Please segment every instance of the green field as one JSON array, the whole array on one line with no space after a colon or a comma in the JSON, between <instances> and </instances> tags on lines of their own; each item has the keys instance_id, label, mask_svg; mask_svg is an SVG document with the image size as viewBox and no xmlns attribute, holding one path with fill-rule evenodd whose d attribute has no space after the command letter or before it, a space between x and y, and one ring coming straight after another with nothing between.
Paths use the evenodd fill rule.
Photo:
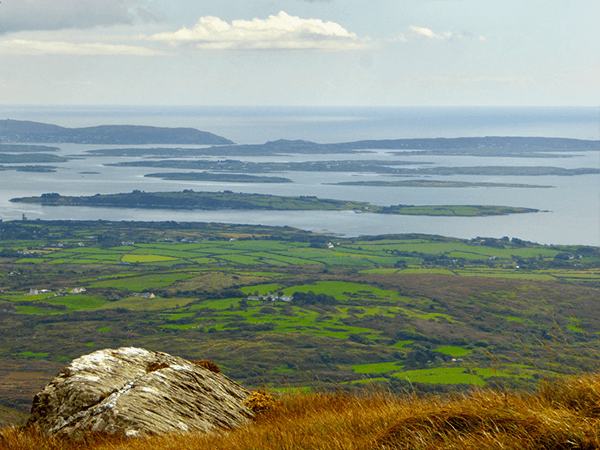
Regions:
<instances>
[{"instance_id":1,"label":"green field","mask_svg":"<svg viewBox=\"0 0 600 450\"><path fill-rule=\"evenodd\" d=\"M600 255L597 248L578 246L549 246L516 240L483 238L467 240L421 235L409 235L342 238L290 229L221 224L204 224L28 221L3 223L0 240L0 331L0 358L6 366L24 361L28 370L54 376L59 364L96 349L131 345L217 363L226 374L246 385L278 389L318 387L323 384L351 389L355 384L378 383L396 391L456 389L487 384L531 387L539 377L594 369L600 356L600 318L597 314L597 302L600 297ZM21 395L0 381L0 399ZM291 296L291 301L248 299L256 295Z\"/></svg>"}]
</instances>

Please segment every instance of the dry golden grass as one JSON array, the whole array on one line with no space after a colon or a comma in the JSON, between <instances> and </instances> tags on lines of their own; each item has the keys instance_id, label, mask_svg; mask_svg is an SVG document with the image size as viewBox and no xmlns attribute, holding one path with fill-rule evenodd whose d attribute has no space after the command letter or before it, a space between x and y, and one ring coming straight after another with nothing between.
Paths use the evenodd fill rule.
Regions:
<instances>
[{"instance_id":1,"label":"dry golden grass","mask_svg":"<svg viewBox=\"0 0 600 450\"><path fill-rule=\"evenodd\" d=\"M441 397L420 398L413 396L397 397L387 393L373 392L358 394L335 393L315 394L297 394L285 396L257 417L256 421L242 428L212 436L197 434L175 435L126 440L108 436L92 435L82 442L40 436L31 431L24 431L13 428L0 432L0 449L23 450L27 449L54 450L154 450L286 450L307 449L318 450L458 449L462 450L507 449L541 450L600 449L600 374L587 374L576 377L543 383L536 393L506 393L488 390L481 390L453 398Z\"/></svg>"}]
</instances>

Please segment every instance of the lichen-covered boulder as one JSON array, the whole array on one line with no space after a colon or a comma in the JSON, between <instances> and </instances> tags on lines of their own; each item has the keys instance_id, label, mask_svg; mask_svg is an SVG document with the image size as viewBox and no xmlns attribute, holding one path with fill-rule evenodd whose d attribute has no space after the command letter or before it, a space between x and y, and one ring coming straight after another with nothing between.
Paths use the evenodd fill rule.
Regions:
<instances>
[{"instance_id":1,"label":"lichen-covered boulder","mask_svg":"<svg viewBox=\"0 0 600 450\"><path fill-rule=\"evenodd\" d=\"M140 348L124 347L115 350L107 349L86 355L74 360L34 397L31 414L27 424L37 428L45 434L64 434L77 437L88 432L103 432L133 437L154 434L194 431L210 432L221 429L229 429L244 424L253 414L244 404L249 394L245 389L222 374L208 369L190 361L164 353L149 351Z\"/></svg>"}]
</instances>

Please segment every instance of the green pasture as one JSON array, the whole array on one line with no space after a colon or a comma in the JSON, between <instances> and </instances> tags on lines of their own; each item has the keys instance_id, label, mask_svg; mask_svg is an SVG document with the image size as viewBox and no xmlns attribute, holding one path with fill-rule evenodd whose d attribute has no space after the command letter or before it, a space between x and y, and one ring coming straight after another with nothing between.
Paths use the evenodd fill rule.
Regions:
<instances>
[{"instance_id":1,"label":"green pasture","mask_svg":"<svg viewBox=\"0 0 600 450\"><path fill-rule=\"evenodd\" d=\"M112 302L108 302L102 305L99 309L113 309L122 308L134 311L157 311L167 309L171 309L180 308L196 300L195 299L185 298L156 298L150 299L132 296L133 297L128 297Z\"/></svg>"},{"instance_id":2,"label":"green pasture","mask_svg":"<svg viewBox=\"0 0 600 450\"><path fill-rule=\"evenodd\" d=\"M389 274L398 273L403 269L395 268L380 268L378 269L373 269L361 270L360 273L385 274Z\"/></svg>"},{"instance_id":3,"label":"green pasture","mask_svg":"<svg viewBox=\"0 0 600 450\"><path fill-rule=\"evenodd\" d=\"M215 300L203 300L182 310L191 311L195 311L207 309L218 310L224 310L228 309L232 307L238 307L241 299L219 299Z\"/></svg>"},{"instance_id":4,"label":"green pasture","mask_svg":"<svg viewBox=\"0 0 600 450\"><path fill-rule=\"evenodd\" d=\"M17 264L40 264L45 262L45 260L41 258L23 258L16 261Z\"/></svg>"},{"instance_id":5,"label":"green pasture","mask_svg":"<svg viewBox=\"0 0 600 450\"><path fill-rule=\"evenodd\" d=\"M350 255L344 252L338 252L333 249L329 250L321 249L303 248L288 254L290 256L315 261L326 265L335 266L373 266L374 262L370 261L369 255ZM287 256L286 252L282 254Z\"/></svg>"},{"instance_id":6,"label":"green pasture","mask_svg":"<svg viewBox=\"0 0 600 450\"><path fill-rule=\"evenodd\" d=\"M312 291L316 294L324 294L331 295L339 301L347 301L356 298L380 301L395 301L399 299L398 293L394 291L386 290L364 284L339 281L320 281L312 285L304 285L287 288L282 291L287 295L291 295L295 292L307 292Z\"/></svg>"},{"instance_id":7,"label":"green pasture","mask_svg":"<svg viewBox=\"0 0 600 450\"><path fill-rule=\"evenodd\" d=\"M166 249L142 247L144 248L137 248L130 253L137 255L154 255L168 257L174 259L182 259L195 258L199 256L202 256L206 253L201 253L189 251L185 251Z\"/></svg>"},{"instance_id":8,"label":"green pasture","mask_svg":"<svg viewBox=\"0 0 600 450\"><path fill-rule=\"evenodd\" d=\"M441 368L413 370L395 373L391 376L406 380L412 383L439 384L449 384L453 385L460 384L468 384L478 386L483 386L486 384L483 378L477 375L467 372L468 369L464 367L441 367Z\"/></svg>"},{"instance_id":9,"label":"green pasture","mask_svg":"<svg viewBox=\"0 0 600 450\"><path fill-rule=\"evenodd\" d=\"M107 303L104 299L97 297L85 295L69 295L56 297L45 302L55 305L63 305L68 307L68 312L80 310L85 309L93 309L98 308L102 306Z\"/></svg>"},{"instance_id":10,"label":"green pasture","mask_svg":"<svg viewBox=\"0 0 600 450\"><path fill-rule=\"evenodd\" d=\"M468 355L473 351L471 350L456 346L443 346L435 349L435 351L457 358L463 357Z\"/></svg>"},{"instance_id":11,"label":"green pasture","mask_svg":"<svg viewBox=\"0 0 600 450\"><path fill-rule=\"evenodd\" d=\"M172 261L176 259L176 258L165 256L155 255L149 254L145 255L133 254L127 254L122 257L122 261L128 263L148 263L159 262Z\"/></svg>"},{"instance_id":12,"label":"green pasture","mask_svg":"<svg viewBox=\"0 0 600 450\"><path fill-rule=\"evenodd\" d=\"M49 314L53 315L88 309L95 309L100 307L107 303L103 298L88 295L74 294L55 296L52 294L43 294L45 295L28 296L18 296L5 298L5 299L17 302L16 309L22 314L32 314L36 315L45 314ZM18 304L19 301L39 301L43 303L40 306L32 305L23 306ZM66 309L62 309L58 310L45 308L43 304L58 305L66 306Z\"/></svg>"},{"instance_id":13,"label":"green pasture","mask_svg":"<svg viewBox=\"0 0 600 450\"><path fill-rule=\"evenodd\" d=\"M294 250L300 248L308 248L308 243L286 242L266 240L243 240L241 241L234 241L229 243L231 247L236 249L257 252L277 252L290 250Z\"/></svg>"},{"instance_id":14,"label":"green pasture","mask_svg":"<svg viewBox=\"0 0 600 450\"><path fill-rule=\"evenodd\" d=\"M355 309L359 309L363 311L359 313L357 312L353 313L356 317L377 316L381 316L394 317L396 313L403 309L395 307L367 306L363 306ZM341 313L341 317L345 318L349 316L349 310L353 308L349 306L345 307L336 306L336 309Z\"/></svg>"},{"instance_id":15,"label":"green pasture","mask_svg":"<svg viewBox=\"0 0 600 450\"><path fill-rule=\"evenodd\" d=\"M294 373L298 372L296 370L288 368L288 366L286 365L282 365L277 367L274 369L270 370L270 372L268 373L275 374L279 374Z\"/></svg>"},{"instance_id":16,"label":"green pasture","mask_svg":"<svg viewBox=\"0 0 600 450\"><path fill-rule=\"evenodd\" d=\"M409 268L407 269L399 270L398 273L405 274L440 274L455 275L454 271L446 269L423 268Z\"/></svg>"},{"instance_id":17,"label":"green pasture","mask_svg":"<svg viewBox=\"0 0 600 450\"><path fill-rule=\"evenodd\" d=\"M243 292L249 295L255 295L256 292L258 292L258 295L264 295L272 293L276 293L283 288L281 284L275 283L266 284L255 286L247 286L240 289Z\"/></svg>"},{"instance_id":18,"label":"green pasture","mask_svg":"<svg viewBox=\"0 0 600 450\"><path fill-rule=\"evenodd\" d=\"M173 313L169 314L165 314L161 315L161 317L167 320L173 321L183 319L183 318L194 317L194 313Z\"/></svg>"},{"instance_id":19,"label":"green pasture","mask_svg":"<svg viewBox=\"0 0 600 450\"><path fill-rule=\"evenodd\" d=\"M192 262L193 262L197 264L206 265L213 265L217 263L217 261L215 259L206 257L202 257L198 258L193 258L189 260Z\"/></svg>"},{"instance_id":20,"label":"green pasture","mask_svg":"<svg viewBox=\"0 0 600 450\"><path fill-rule=\"evenodd\" d=\"M149 244L144 243L136 244L136 247L142 248L159 249L172 250L177 251L200 250L207 246L203 243L163 243L157 242Z\"/></svg>"},{"instance_id":21,"label":"green pasture","mask_svg":"<svg viewBox=\"0 0 600 450\"><path fill-rule=\"evenodd\" d=\"M233 263L252 266L257 265L261 265L265 264L265 261L258 257L241 254L236 254L234 255L218 255L218 259Z\"/></svg>"},{"instance_id":22,"label":"green pasture","mask_svg":"<svg viewBox=\"0 0 600 450\"><path fill-rule=\"evenodd\" d=\"M220 255L229 254L248 253L247 251L231 248L226 244L228 243L223 242L218 246L214 244L212 246L198 250L198 256L209 255L213 255L217 256Z\"/></svg>"},{"instance_id":23,"label":"green pasture","mask_svg":"<svg viewBox=\"0 0 600 450\"><path fill-rule=\"evenodd\" d=\"M446 253L443 255L451 259L456 259L477 260L481 260L481 259L486 257L486 255L481 255L483 254L475 252L459 251L454 251Z\"/></svg>"},{"instance_id":24,"label":"green pasture","mask_svg":"<svg viewBox=\"0 0 600 450\"><path fill-rule=\"evenodd\" d=\"M48 357L49 353L38 352L24 351L25 352L21 352L17 353L17 355L35 359L44 359Z\"/></svg>"},{"instance_id":25,"label":"green pasture","mask_svg":"<svg viewBox=\"0 0 600 450\"><path fill-rule=\"evenodd\" d=\"M416 318L424 320L431 321L439 322L440 319L444 319L452 323L462 323L447 314L441 313L425 313L421 311L415 310L411 310L404 308L390 308L390 311L396 312L397 311L401 312L410 318Z\"/></svg>"},{"instance_id":26,"label":"green pasture","mask_svg":"<svg viewBox=\"0 0 600 450\"><path fill-rule=\"evenodd\" d=\"M476 366L460 367L442 367L427 369L422 369L399 372L392 374L392 376L410 381L416 383L443 384L469 384L478 386L482 386L486 384L486 379L494 377L521 379L533 379L533 367L516 364L512 364L495 367L480 367Z\"/></svg>"},{"instance_id":27,"label":"green pasture","mask_svg":"<svg viewBox=\"0 0 600 450\"><path fill-rule=\"evenodd\" d=\"M75 248L63 250L60 252L54 254L62 257L65 255L92 255L90 254L99 255L111 255L117 253L126 253L125 247L118 247L111 249L105 249L93 247L77 247Z\"/></svg>"},{"instance_id":28,"label":"green pasture","mask_svg":"<svg viewBox=\"0 0 600 450\"><path fill-rule=\"evenodd\" d=\"M0 296L1 300L2 299L13 301L40 301L45 300L49 298L53 298L56 294L51 292L51 293L38 294L32 295L28 294L4 295Z\"/></svg>"},{"instance_id":29,"label":"green pasture","mask_svg":"<svg viewBox=\"0 0 600 450\"><path fill-rule=\"evenodd\" d=\"M91 255L86 255L87 260L94 260L100 262L117 262L121 260L122 255L120 254L89 254ZM56 263L56 260L51 261Z\"/></svg>"},{"instance_id":30,"label":"green pasture","mask_svg":"<svg viewBox=\"0 0 600 450\"><path fill-rule=\"evenodd\" d=\"M16 309L20 314L31 315L53 315L62 314L68 311L59 311L52 309L45 309L41 307L30 306L26 306L16 305Z\"/></svg>"},{"instance_id":31,"label":"green pasture","mask_svg":"<svg viewBox=\"0 0 600 450\"><path fill-rule=\"evenodd\" d=\"M341 253L332 253L331 255L315 258L315 260L329 266L342 266L346 267L357 266L363 267L368 266L372 266L375 264L366 258L361 257L349 256L345 254Z\"/></svg>"},{"instance_id":32,"label":"green pasture","mask_svg":"<svg viewBox=\"0 0 600 450\"><path fill-rule=\"evenodd\" d=\"M277 261L291 265L318 265L320 262L310 260L308 259L304 259L298 258L294 256L288 256L277 253L258 252L254 256ZM288 254L294 254L293 252Z\"/></svg>"},{"instance_id":33,"label":"green pasture","mask_svg":"<svg viewBox=\"0 0 600 450\"><path fill-rule=\"evenodd\" d=\"M192 273L172 272L168 272L166 273L159 273L155 274L129 277L99 281L92 284L91 287L96 288L106 288L110 287L126 289L132 291L144 291L156 288L162 288L167 287L178 281L188 279L197 275Z\"/></svg>"},{"instance_id":34,"label":"green pasture","mask_svg":"<svg viewBox=\"0 0 600 450\"><path fill-rule=\"evenodd\" d=\"M390 240L384 241L370 242L366 241L362 242L355 242L347 247L355 249L359 247L363 250L375 252L379 252L383 251L390 252L394 251L408 253L416 252L421 254L442 255L452 258L479 259L488 259L495 256L497 258L507 260L511 260L513 255L520 258L537 258L541 255L544 258L549 259L553 258L561 251L539 246L532 248L525 247L523 248L499 248L467 243L459 241L453 242L439 242L416 239L417 240L399 241Z\"/></svg>"}]
</instances>

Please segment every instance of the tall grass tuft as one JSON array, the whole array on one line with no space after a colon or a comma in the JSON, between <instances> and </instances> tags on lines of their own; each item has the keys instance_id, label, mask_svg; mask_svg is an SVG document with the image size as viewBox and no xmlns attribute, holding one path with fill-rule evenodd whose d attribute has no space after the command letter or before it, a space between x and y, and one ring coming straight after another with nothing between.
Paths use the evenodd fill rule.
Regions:
<instances>
[{"instance_id":1,"label":"tall grass tuft","mask_svg":"<svg viewBox=\"0 0 600 450\"><path fill-rule=\"evenodd\" d=\"M241 428L214 435L190 434L159 436L127 440L112 436L91 435L81 442L41 436L34 431L13 428L0 431L0 449L21 450L29 449L50 450L147 450L159 448L165 450L325 450L458 449L462 450L505 449L541 450L600 449L600 374L595 373L543 382L535 393L504 392L483 389L452 397L434 396L423 398L412 395L399 397L386 392L368 391L357 393L296 393L283 396L260 413L254 421Z\"/></svg>"}]
</instances>

